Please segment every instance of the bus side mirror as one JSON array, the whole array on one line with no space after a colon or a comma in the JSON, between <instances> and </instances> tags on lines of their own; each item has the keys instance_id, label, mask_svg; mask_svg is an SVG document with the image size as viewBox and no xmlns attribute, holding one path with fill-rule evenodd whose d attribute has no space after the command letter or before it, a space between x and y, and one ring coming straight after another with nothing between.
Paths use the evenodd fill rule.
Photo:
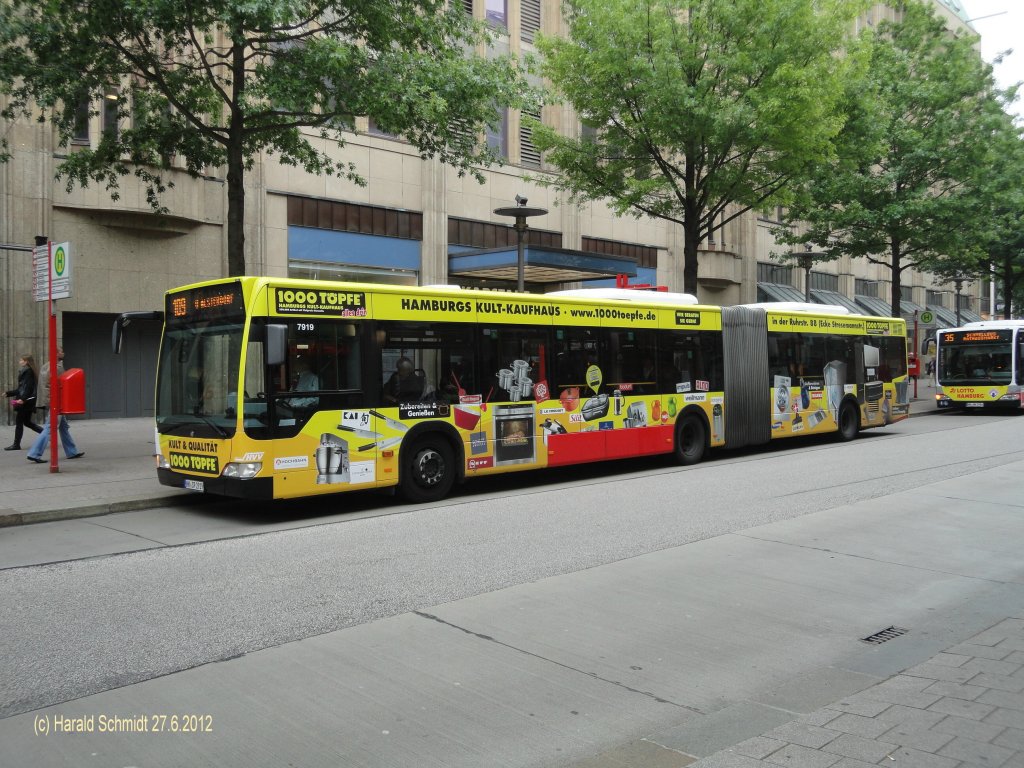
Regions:
<instances>
[{"instance_id":1,"label":"bus side mirror","mask_svg":"<svg viewBox=\"0 0 1024 768\"><path fill-rule=\"evenodd\" d=\"M276 366L284 364L287 359L287 342L288 326L279 324L269 324L265 326L265 353L264 351L265 364L269 366Z\"/></svg>"},{"instance_id":2,"label":"bus side mirror","mask_svg":"<svg viewBox=\"0 0 1024 768\"><path fill-rule=\"evenodd\" d=\"M133 319L163 321L163 312L159 311L134 311L120 314L115 320L113 324L111 341L113 354L119 355L122 347L124 327L130 324Z\"/></svg>"}]
</instances>

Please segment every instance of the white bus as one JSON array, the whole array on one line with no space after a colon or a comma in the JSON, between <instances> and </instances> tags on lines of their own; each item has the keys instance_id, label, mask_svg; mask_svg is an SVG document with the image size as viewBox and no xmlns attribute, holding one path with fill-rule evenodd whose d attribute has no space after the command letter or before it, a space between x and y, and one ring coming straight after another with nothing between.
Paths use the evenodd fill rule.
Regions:
<instances>
[{"instance_id":1,"label":"white bus","mask_svg":"<svg viewBox=\"0 0 1024 768\"><path fill-rule=\"evenodd\" d=\"M937 331L936 342L936 404L939 409L1008 409L1019 410L1024 407L1024 320L988 320Z\"/></svg>"}]
</instances>

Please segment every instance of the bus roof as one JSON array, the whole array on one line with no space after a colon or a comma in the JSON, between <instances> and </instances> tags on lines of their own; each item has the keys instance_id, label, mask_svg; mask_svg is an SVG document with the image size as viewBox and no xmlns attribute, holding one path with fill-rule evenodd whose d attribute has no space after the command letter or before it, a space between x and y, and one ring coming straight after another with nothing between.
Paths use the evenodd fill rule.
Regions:
<instances>
[{"instance_id":1,"label":"bus roof","mask_svg":"<svg viewBox=\"0 0 1024 768\"><path fill-rule=\"evenodd\" d=\"M595 299L613 299L627 301L647 303L658 303L678 305L693 305L698 304L698 299L691 294L659 291L651 291L606 287L592 288L572 289L550 292L542 295L570 298Z\"/></svg>"},{"instance_id":2,"label":"bus roof","mask_svg":"<svg viewBox=\"0 0 1024 768\"><path fill-rule=\"evenodd\" d=\"M992 320L985 320L972 322L964 324L959 328L978 329L994 329L1001 328L1003 329L1024 327L1024 319L994 319Z\"/></svg>"},{"instance_id":3,"label":"bus roof","mask_svg":"<svg viewBox=\"0 0 1024 768\"><path fill-rule=\"evenodd\" d=\"M847 308L840 305L832 305L801 302L761 302L740 305L745 307L786 312L803 312L823 314L834 314L847 315L852 314Z\"/></svg>"}]
</instances>

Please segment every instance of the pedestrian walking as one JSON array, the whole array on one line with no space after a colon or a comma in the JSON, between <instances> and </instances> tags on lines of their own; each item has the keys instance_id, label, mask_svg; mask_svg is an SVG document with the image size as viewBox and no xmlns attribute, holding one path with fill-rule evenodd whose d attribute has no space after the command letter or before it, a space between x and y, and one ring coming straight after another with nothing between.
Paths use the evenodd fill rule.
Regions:
<instances>
[{"instance_id":1,"label":"pedestrian walking","mask_svg":"<svg viewBox=\"0 0 1024 768\"><path fill-rule=\"evenodd\" d=\"M50 420L48 415L50 399L50 366L49 361L41 370L37 401L44 412L42 431L35 440L29 450L27 457L28 461L41 464L46 462L42 457L48 444L50 435ZM58 418L58 432L66 459L76 459L85 455L77 447L71 435L69 423L65 415L60 414ZM64 372L64 352L62 347L57 348L57 374L59 378Z\"/></svg>"},{"instance_id":2,"label":"pedestrian walking","mask_svg":"<svg viewBox=\"0 0 1024 768\"><path fill-rule=\"evenodd\" d=\"M11 404L14 408L16 416L14 442L4 450L20 450L23 433L26 428L38 433L43 429L31 420L36 407L38 368L32 355L26 354L19 359L19 367L18 384L16 388L6 391L5 396L12 398Z\"/></svg>"}]
</instances>

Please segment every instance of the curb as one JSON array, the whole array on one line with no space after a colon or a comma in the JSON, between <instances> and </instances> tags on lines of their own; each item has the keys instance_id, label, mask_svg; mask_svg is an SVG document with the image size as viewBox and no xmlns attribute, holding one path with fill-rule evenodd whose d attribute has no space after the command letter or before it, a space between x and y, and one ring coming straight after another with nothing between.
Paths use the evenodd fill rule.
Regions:
<instances>
[{"instance_id":1,"label":"curb","mask_svg":"<svg viewBox=\"0 0 1024 768\"><path fill-rule=\"evenodd\" d=\"M12 510L0 509L0 528L87 517L102 516L115 513L137 511L175 505L190 505L210 502L221 498L181 494L135 499L59 509L18 512Z\"/></svg>"}]
</instances>

